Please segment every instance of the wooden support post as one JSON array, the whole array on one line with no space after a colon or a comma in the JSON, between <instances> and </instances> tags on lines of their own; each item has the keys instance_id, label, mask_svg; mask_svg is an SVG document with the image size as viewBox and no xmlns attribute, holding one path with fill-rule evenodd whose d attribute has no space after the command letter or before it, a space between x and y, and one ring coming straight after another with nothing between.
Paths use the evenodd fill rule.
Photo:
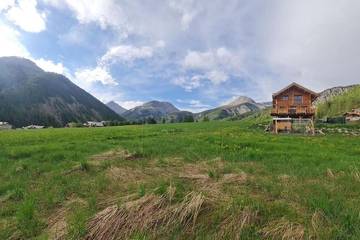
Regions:
<instances>
[{"instance_id":1,"label":"wooden support post","mask_svg":"<svg viewBox=\"0 0 360 240\"><path fill-rule=\"evenodd\" d=\"M311 118L310 122L311 120L311 127L312 135L315 135L315 128L313 118Z\"/></svg>"}]
</instances>

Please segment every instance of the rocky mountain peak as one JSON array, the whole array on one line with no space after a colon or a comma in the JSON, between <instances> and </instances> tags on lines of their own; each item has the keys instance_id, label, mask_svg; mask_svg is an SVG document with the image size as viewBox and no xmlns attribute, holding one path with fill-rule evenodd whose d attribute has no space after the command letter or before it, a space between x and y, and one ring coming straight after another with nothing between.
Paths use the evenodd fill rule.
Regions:
<instances>
[{"instance_id":1,"label":"rocky mountain peak","mask_svg":"<svg viewBox=\"0 0 360 240\"><path fill-rule=\"evenodd\" d=\"M124 108L117 103L113 101L111 101L106 104L106 105L115 112L120 115L127 111L128 110Z\"/></svg>"},{"instance_id":2,"label":"rocky mountain peak","mask_svg":"<svg viewBox=\"0 0 360 240\"><path fill-rule=\"evenodd\" d=\"M250 103L255 104L256 102L252 99L248 97L244 96L240 96L238 97L229 103L225 105L228 106L235 106L247 103Z\"/></svg>"}]
</instances>

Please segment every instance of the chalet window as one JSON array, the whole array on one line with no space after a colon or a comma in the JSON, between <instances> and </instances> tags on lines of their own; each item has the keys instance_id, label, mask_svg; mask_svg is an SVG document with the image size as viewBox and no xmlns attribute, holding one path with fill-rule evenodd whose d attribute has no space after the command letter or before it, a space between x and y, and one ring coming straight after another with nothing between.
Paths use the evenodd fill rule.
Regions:
<instances>
[{"instance_id":1,"label":"chalet window","mask_svg":"<svg viewBox=\"0 0 360 240\"><path fill-rule=\"evenodd\" d=\"M286 101L290 100L289 99L289 96L287 95L285 95L281 97L281 100Z\"/></svg>"},{"instance_id":2,"label":"chalet window","mask_svg":"<svg viewBox=\"0 0 360 240\"><path fill-rule=\"evenodd\" d=\"M301 104L303 101L303 96L301 95L295 95L294 98L294 102L297 104Z\"/></svg>"},{"instance_id":3,"label":"chalet window","mask_svg":"<svg viewBox=\"0 0 360 240\"><path fill-rule=\"evenodd\" d=\"M295 110L297 110L296 107L290 107L289 110L289 114L296 114L297 111Z\"/></svg>"}]
</instances>

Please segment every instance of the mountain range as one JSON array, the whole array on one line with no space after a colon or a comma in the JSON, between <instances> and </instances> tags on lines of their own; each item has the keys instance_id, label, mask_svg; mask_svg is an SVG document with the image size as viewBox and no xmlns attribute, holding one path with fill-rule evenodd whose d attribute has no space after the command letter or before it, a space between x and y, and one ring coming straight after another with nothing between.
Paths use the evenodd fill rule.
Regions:
<instances>
[{"instance_id":1,"label":"mountain range","mask_svg":"<svg viewBox=\"0 0 360 240\"><path fill-rule=\"evenodd\" d=\"M100 101L73 83L63 75L44 71L31 61L26 59L15 57L0 57L0 120L8 122L17 127L27 126L32 124L57 127L61 127L70 122L79 122L109 120L124 121L124 118L117 114Z\"/></svg>"},{"instance_id":2,"label":"mountain range","mask_svg":"<svg viewBox=\"0 0 360 240\"><path fill-rule=\"evenodd\" d=\"M119 115L121 115L128 110L124 108L117 103L113 101L111 101L106 104L106 105L116 113Z\"/></svg>"},{"instance_id":3,"label":"mountain range","mask_svg":"<svg viewBox=\"0 0 360 240\"><path fill-rule=\"evenodd\" d=\"M158 122L159 121L163 118L170 114L177 112L180 112L180 110L170 103L166 102L155 101L151 101L124 112L121 116L130 121L145 121L148 119L153 119Z\"/></svg>"},{"instance_id":4,"label":"mountain range","mask_svg":"<svg viewBox=\"0 0 360 240\"><path fill-rule=\"evenodd\" d=\"M151 101L144 104L128 110L122 107L114 101L104 104L100 101L73 83L63 75L44 71L31 61L23 58L13 57L0 57L0 121L11 123L14 127L20 127L32 124L57 127L61 127L70 122L82 123L88 121L103 121L130 122L139 123L148 122L152 123L159 122L184 122L214 120L229 120L242 118L271 106L272 102L258 103L248 97L244 96L240 96L232 101L221 106L198 113L193 113L186 111L181 111L172 104L168 102L156 101ZM334 97L345 93L356 86L352 86L331 88L321 92L319 97L315 104L320 104L328 101Z\"/></svg>"},{"instance_id":5,"label":"mountain range","mask_svg":"<svg viewBox=\"0 0 360 240\"><path fill-rule=\"evenodd\" d=\"M252 99L248 97L244 96L239 96L231 102L219 107L195 114L197 120L198 119L218 120L231 119L239 119L244 117L250 114L261 110L267 107L271 106L271 103L257 103Z\"/></svg>"},{"instance_id":6,"label":"mountain range","mask_svg":"<svg viewBox=\"0 0 360 240\"><path fill-rule=\"evenodd\" d=\"M144 122L151 119L157 122L183 122L199 120L200 121L207 119L208 120L223 120L228 119L241 118L251 113L262 110L266 107L271 106L271 103L257 103L252 99L244 96L240 96L231 102L222 106L204 111L199 113L194 113L187 111L181 111L169 102L153 101L148 102L142 105L126 111L123 111L124 108L113 102L106 104L116 112L129 121L136 122ZM116 110L121 108L121 112Z\"/></svg>"}]
</instances>

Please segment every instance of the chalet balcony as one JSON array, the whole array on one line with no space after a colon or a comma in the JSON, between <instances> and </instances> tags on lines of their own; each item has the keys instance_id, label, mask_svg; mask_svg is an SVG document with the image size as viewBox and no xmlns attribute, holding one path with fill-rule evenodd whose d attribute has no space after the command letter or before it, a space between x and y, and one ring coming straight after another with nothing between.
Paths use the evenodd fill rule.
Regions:
<instances>
[{"instance_id":1,"label":"chalet balcony","mask_svg":"<svg viewBox=\"0 0 360 240\"><path fill-rule=\"evenodd\" d=\"M301 106L298 106L294 107L276 107L272 109L271 114L273 116L290 116L294 117L299 116L311 116L315 115L315 108L310 107L312 108Z\"/></svg>"}]
</instances>

